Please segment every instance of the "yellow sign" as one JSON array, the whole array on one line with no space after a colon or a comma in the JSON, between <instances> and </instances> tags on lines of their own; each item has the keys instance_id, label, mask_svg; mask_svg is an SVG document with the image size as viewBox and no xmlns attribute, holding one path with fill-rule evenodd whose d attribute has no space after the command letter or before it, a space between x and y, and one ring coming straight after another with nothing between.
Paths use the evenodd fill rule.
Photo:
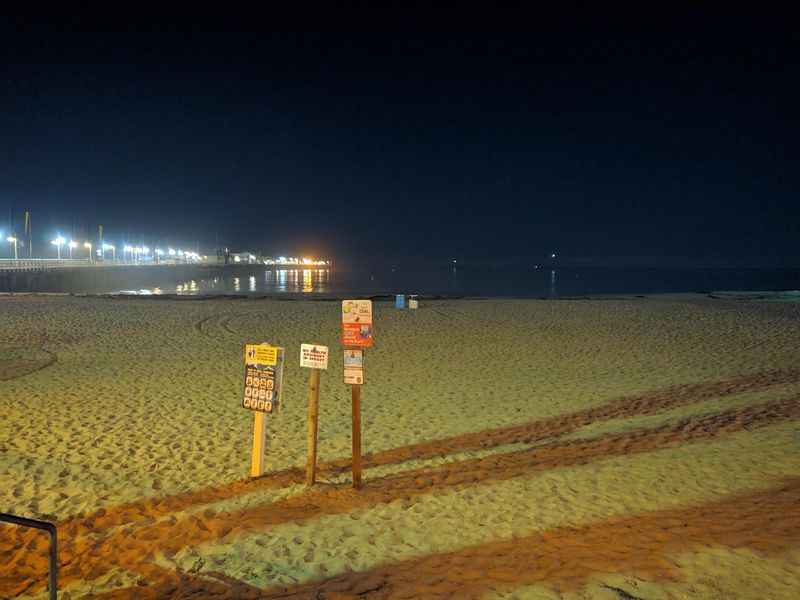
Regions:
<instances>
[{"instance_id":1,"label":"yellow sign","mask_svg":"<svg viewBox=\"0 0 800 600\"><path fill-rule=\"evenodd\" d=\"M279 347L270 346L269 344L247 344L245 347L245 364L259 366L257 365L272 366L277 365Z\"/></svg>"}]
</instances>

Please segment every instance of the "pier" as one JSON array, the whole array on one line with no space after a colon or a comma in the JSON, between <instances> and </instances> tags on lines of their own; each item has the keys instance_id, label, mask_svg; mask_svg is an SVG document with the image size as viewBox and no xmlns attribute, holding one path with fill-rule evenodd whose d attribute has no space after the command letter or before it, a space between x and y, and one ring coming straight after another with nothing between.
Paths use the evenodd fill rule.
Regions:
<instances>
[{"instance_id":1,"label":"pier","mask_svg":"<svg viewBox=\"0 0 800 600\"><path fill-rule=\"evenodd\" d=\"M225 264L216 260L189 262L164 261L158 262L129 262L121 261L91 262L87 259L26 259L22 260L0 259L0 293L104 293L116 290L134 290L156 288L173 288L177 283L228 275L242 276L254 270L269 271L295 270L300 271L320 269L319 265L249 264Z\"/></svg>"}]
</instances>

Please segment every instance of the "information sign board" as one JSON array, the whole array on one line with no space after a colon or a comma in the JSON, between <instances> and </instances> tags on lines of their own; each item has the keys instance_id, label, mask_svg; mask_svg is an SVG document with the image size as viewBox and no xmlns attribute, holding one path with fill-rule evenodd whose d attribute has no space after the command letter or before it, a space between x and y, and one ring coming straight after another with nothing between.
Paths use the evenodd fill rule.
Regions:
<instances>
[{"instance_id":1,"label":"information sign board","mask_svg":"<svg viewBox=\"0 0 800 600\"><path fill-rule=\"evenodd\" d=\"M343 358L344 374L344 383L352 385L364 385L364 353L362 349L345 349Z\"/></svg>"},{"instance_id":2,"label":"information sign board","mask_svg":"<svg viewBox=\"0 0 800 600\"><path fill-rule=\"evenodd\" d=\"M253 345L248 343L245 347L245 365L243 407L255 411L267 413L274 413L280 407L282 399L282 382L284 358L284 349L266 344Z\"/></svg>"},{"instance_id":3,"label":"information sign board","mask_svg":"<svg viewBox=\"0 0 800 600\"><path fill-rule=\"evenodd\" d=\"M344 300L342 303L342 335L341 339L343 346L361 348L372 347L373 343L373 333L372 300Z\"/></svg>"},{"instance_id":4,"label":"information sign board","mask_svg":"<svg viewBox=\"0 0 800 600\"><path fill-rule=\"evenodd\" d=\"M328 364L329 348L325 346L313 344L301 344L300 361L300 366L315 369L327 369Z\"/></svg>"},{"instance_id":5,"label":"information sign board","mask_svg":"<svg viewBox=\"0 0 800 600\"><path fill-rule=\"evenodd\" d=\"M245 347L245 364L258 365L273 366L277 364L278 348L267 344L247 344Z\"/></svg>"}]
</instances>

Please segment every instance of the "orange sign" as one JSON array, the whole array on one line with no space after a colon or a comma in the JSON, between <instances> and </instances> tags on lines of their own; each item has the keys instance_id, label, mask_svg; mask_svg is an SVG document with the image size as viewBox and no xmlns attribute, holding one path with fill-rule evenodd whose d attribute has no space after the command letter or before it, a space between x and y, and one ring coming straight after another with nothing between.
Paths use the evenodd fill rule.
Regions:
<instances>
[{"instance_id":1,"label":"orange sign","mask_svg":"<svg viewBox=\"0 0 800 600\"><path fill-rule=\"evenodd\" d=\"M342 303L342 333L341 340L343 345L347 347L367 348L373 346L372 304L372 300L344 300Z\"/></svg>"}]
</instances>

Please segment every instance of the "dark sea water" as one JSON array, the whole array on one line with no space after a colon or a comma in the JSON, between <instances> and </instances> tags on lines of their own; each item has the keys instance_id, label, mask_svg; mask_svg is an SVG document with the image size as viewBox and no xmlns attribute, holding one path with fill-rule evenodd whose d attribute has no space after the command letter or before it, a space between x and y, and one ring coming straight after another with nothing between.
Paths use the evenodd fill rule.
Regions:
<instances>
[{"instance_id":1,"label":"dark sea water","mask_svg":"<svg viewBox=\"0 0 800 600\"><path fill-rule=\"evenodd\" d=\"M457 267L404 269L392 267L337 271L322 269L271 269L238 267L219 271L211 276L160 282L158 286L139 286L126 292L192 295L320 295L337 297L387 295L402 293L428 296L553 298L609 294L640 294L698 292L721 290L800 290L800 270L778 269L721 269L611 268Z\"/></svg>"},{"instance_id":2,"label":"dark sea water","mask_svg":"<svg viewBox=\"0 0 800 600\"><path fill-rule=\"evenodd\" d=\"M115 294L204 296L223 295L260 296L362 297L403 293L426 296L551 298L622 294L629 295L662 293L707 292L723 290L754 291L800 290L800 269L664 268L626 268L522 266L518 267L458 266L404 268L390 265L345 269L304 269L239 265L228 267L123 267L107 269L79 269L54 272L0 277L0 292L63 292L81 294Z\"/></svg>"}]
</instances>

